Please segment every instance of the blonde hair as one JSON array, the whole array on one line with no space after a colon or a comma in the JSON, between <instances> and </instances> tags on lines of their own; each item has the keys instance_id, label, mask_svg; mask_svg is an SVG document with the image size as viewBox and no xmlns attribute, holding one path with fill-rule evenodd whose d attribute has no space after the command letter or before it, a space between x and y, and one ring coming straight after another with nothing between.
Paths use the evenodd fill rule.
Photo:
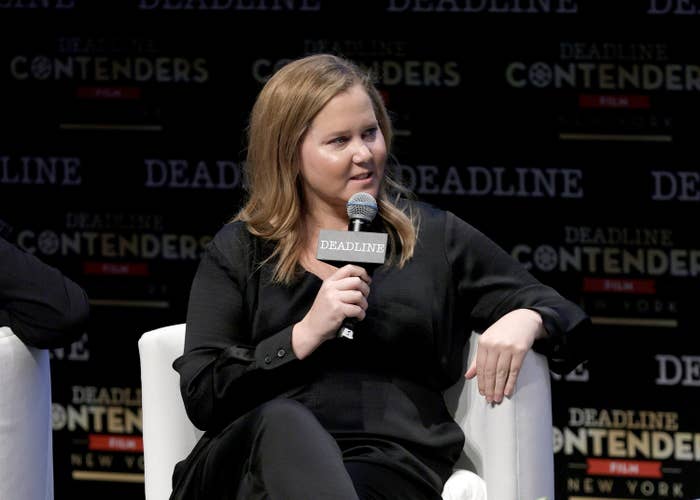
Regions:
<instances>
[{"instance_id":1,"label":"blonde hair","mask_svg":"<svg viewBox=\"0 0 700 500\"><path fill-rule=\"evenodd\" d=\"M276 258L273 282L290 284L299 270L298 266L305 242L300 166L300 147L305 134L313 119L332 98L360 83L369 96L388 150L390 150L393 133L389 116L380 95L367 74L350 61L328 54L318 54L299 59L285 65L270 78L261 91L251 111L248 133L248 144L245 171L248 195L246 203L233 220L244 221L250 233L274 243L274 251L265 261ZM390 241L390 263L402 267L412 257L416 241L415 217L412 212L406 213L396 205L400 195L407 195L408 191L390 177L387 168L378 197L379 214L388 232Z\"/></svg>"}]
</instances>

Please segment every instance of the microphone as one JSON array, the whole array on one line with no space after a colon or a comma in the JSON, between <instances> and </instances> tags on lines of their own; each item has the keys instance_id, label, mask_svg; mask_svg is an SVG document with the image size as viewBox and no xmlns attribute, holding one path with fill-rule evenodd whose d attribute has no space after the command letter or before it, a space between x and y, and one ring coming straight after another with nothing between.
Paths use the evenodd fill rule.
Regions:
<instances>
[{"instance_id":1,"label":"microphone","mask_svg":"<svg viewBox=\"0 0 700 500\"><path fill-rule=\"evenodd\" d=\"M317 253L317 259L339 267L348 264L355 264L363 266L370 272L377 266L385 263L388 234L366 231L378 212L377 203L373 196L364 192L354 194L348 201L346 207L349 219L348 230L344 231L321 229L319 235ZM345 318L336 336L350 339L354 338L354 325L356 321L354 318Z\"/></svg>"},{"instance_id":2,"label":"microphone","mask_svg":"<svg viewBox=\"0 0 700 500\"><path fill-rule=\"evenodd\" d=\"M378 211L378 207L375 198L368 193L360 192L353 195L347 202L346 209L349 219L348 231L355 232L365 231L376 215ZM356 318L346 318L341 325L336 335L338 338L354 339L354 328L357 321Z\"/></svg>"},{"instance_id":3,"label":"microphone","mask_svg":"<svg viewBox=\"0 0 700 500\"><path fill-rule=\"evenodd\" d=\"M367 192L360 192L353 195L347 202L346 209L349 219L348 231L364 231L366 227L371 223L377 214L378 208L375 198Z\"/></svg>"}]
</instances>

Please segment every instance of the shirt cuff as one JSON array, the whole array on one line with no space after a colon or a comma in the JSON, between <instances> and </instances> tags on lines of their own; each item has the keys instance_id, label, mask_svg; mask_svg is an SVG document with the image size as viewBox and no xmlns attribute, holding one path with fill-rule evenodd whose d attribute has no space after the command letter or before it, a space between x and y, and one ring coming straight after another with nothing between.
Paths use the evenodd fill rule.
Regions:
<instances>
[{"instance_id":1,"label":"shirt cuff","mask_svg":"<svg viewBox=\"0 0 700 500\"><path fill-rule=\"evenodd\" d=\"M293 325L292 325L263 340L256 346L255 353L256 364L263 369L268 370L279 367L289 362L297 359L291 344L292 331Z\"/></svg>"}]
</instances>

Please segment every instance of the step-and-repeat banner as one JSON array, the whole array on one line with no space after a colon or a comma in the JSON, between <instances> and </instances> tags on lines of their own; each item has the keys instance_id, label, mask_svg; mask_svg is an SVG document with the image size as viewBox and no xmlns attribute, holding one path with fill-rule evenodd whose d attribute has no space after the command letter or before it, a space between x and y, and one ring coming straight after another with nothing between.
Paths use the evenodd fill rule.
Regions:
<instances>
[{"instance_id":1,"label":"step-and-repeat banner","mask_svg":"<svg viewBox=\"0 0 700 500\"><path fill-rule=\"evenodd\" d=\"M395 170L420 198L453 211L493 238L540 279L584 307L596 324L589 341L595 356L566 377L553 377L554 445L557 499L628 498L688 499L700 496L700 414L695 403L700 385L699 308L700 237L697 230L700 184L697 156L700 74L698 0L640 0L636 2L565 0L107 0L0 0L0 216L13 225L15 242L79 282L91 297L92 315L87 333L72 346L52 351L54 453L56 498L139 498L143 490L142 419L137 339L147 330L184 321L190 284L203 247L240 205L243 196L241 172L247 115L258 91L272 73L290 59L317 52L341 53L373 71L396 126Z\"/></svg>"}]
</instances>

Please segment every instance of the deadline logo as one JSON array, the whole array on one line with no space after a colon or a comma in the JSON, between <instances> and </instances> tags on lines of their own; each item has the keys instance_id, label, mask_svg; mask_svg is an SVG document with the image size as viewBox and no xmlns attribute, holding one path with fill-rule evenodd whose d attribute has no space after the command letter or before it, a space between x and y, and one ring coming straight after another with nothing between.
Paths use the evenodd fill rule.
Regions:
<instances>
[{"instance_id":1,"label":"deadline logo","mask_svg":"<svg viewBox=\"0 0 700 500\"><path fill-rule=\"evenodd\" d=\"M175 83L206 83L209 78L207 60L203 58L152 56L78 55L64 55L58 56L38 54L19 54L12 57L9 62L10 77L18 81L66 81L93 82L140 82Z\"/></svg>"},{"instance_id":2,"label":"deadline logo","mask_svg":"<svg viewBox=\"0 0 700 500\"><path fill-rule=\"evenodd\" d=\"M18 10L41 9L68 10L76 7L76 0L7 0L0 3L0 9L14 9Z\"/></svg>"},{"instance_id":3,"label":"deadline logo","mask_svg":"<svg viewBox=\"0 0 700 500\"><path fill-rule=\"evenodd\" d=\"M506 63L503 75L508 86L512 89L545 93L573 90L579 92L575 108L558 110L556 117L560 140L672 142L673 115L663 100L652 100L651 94L658 93L680 94L700 92L700 65L678 61L676 56L671 60L669 44L654 42L597 42L561 41L558 45L558 56L516 60Z\"/></svg>"},{"instance_id":4,"label":"deadline logo","mask_svg":"<svg viewBox=\"0 0 700 500\"><path fill-rule=\"evenodd\" d=\"M563 426L554 428L554 453L576 460L584 459L584 464L569 462L570 476L565 480L568 493L602 494L623 497L630 495L636 497L685 499L682 469L683 464L697 461L700 457L700 434L681 430L679 413L672 411L614 408L587 408L569 407L569 421ZM582 477L573 471L586 471Z\"/></svg>"},{"instance_id":5,"label":"deadline logo","mask_svg":"<svg viewBox=\"0 0 700 500\"><path fill-rule=\"evenodd\" d=\"M73 438L70 459L73 480L114 481L128 476L133 481L142 481L144 468L143 457L141 388L123 387L73 386L70 400L66 401L52 402L52 427L54 432L66 433Z\"/></svg>"},{"instance_id":6,"label":"deadline logo","mask_svg":"<svg viewBox=\"0 0 700 500\"><path fill-rule=\"evenodd\" d=\"M515 167L491 166L454 166L440 167L436 165L408 165L400 164L392 167L395 175L414 192L421 195L428 195L484 197L584 199L583 174L582 169L566 168Z\"/></svg>"},{"instance_id":7,"label":"deadline logo","mask_svg":"<svg viewBox=\"0 0 700 500\"><path fill-rule=\"evenodd\" d=\"M477 13L500 14L562 14L569 15L578 13L577 0L554 0L545 2L534 0L506 0L502 1L484 0L463 0L447 2L438 0L389 0L386 11L393 13L405 12L436 13L456 13L473 14Z\"/></svg>"},{"instance_id":8,"label":"deadline logo","mask_svg":"<svg viewBox=\"0 0 700 500\"><path fill-rule=\"evenodd\" d=\"M542 89L546 88L583 90L590 91L659 91L692 92L700 90L700 65L673 63L669 61L669 46L663 43L633 42L624 43L614 42L575 42L564 41L559 43L559 58L555 61L512 61L507 64L505 70L505 79L509 86L519 89L528 88Z\"/></svg>"}]
</instances>

